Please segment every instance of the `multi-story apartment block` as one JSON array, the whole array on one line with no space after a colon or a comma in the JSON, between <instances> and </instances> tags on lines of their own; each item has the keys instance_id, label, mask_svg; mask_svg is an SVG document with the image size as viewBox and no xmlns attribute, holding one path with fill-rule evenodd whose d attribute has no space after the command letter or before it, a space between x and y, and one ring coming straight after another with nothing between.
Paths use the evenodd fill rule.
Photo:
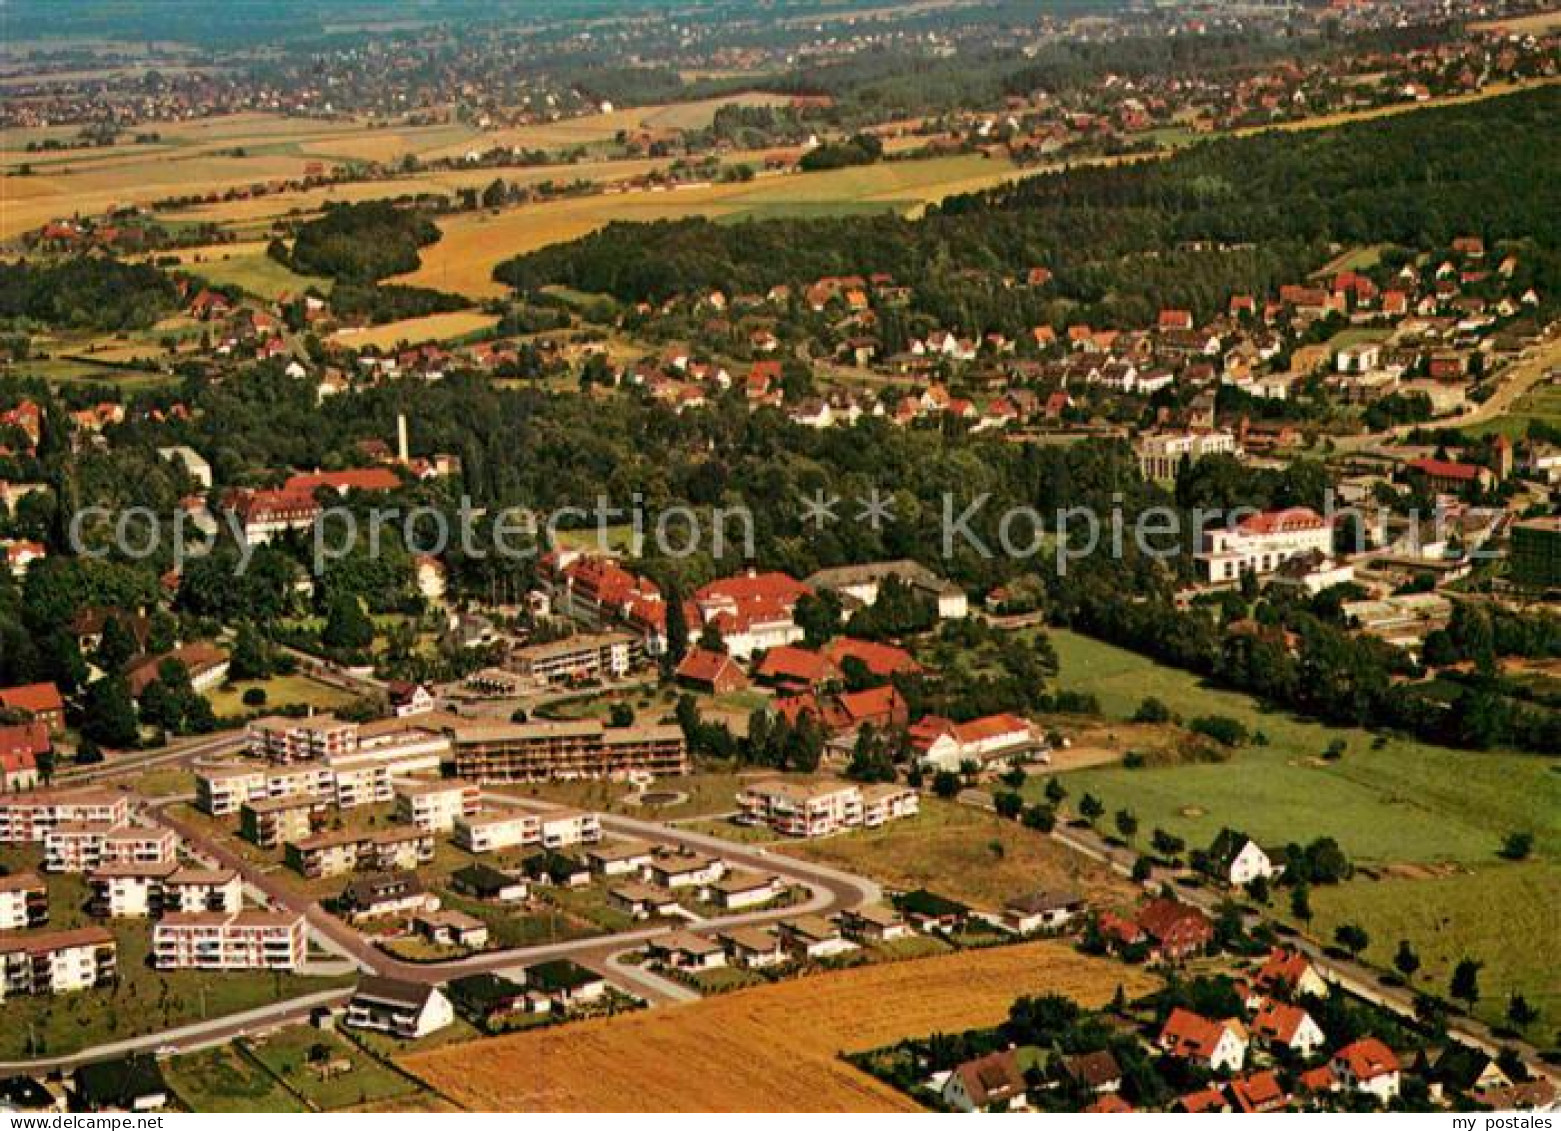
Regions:
<instances>
[{"instance_id":1,"label":"multi-story apartment block","mask_svg":"<svg viewBox=\"0 0 1561 1131\"><path fill-rule=\"evenodd\" d=\"M1234 433L1224 429L1150 433L1140 438L1136 446L1141 472L1145 479L1154 482L1170 482L1175 480L1184 466L1188 466L1208 456L1223 454L1235 455L1239 449Z\"/></svg>"},{"instance_id":2,"label":"multi-story apartment block","mask_svg":"<svg viewBox=\"0 0 1561 1131\"><path fill-rule=\"evenodd\" d=\"M1226 583L1239 581L1243 573L1250 572L1260 577L1273 573L1289 560L1314 553L1330 556L1333 548L1333 532L1327 521L1310 508L1294 507L1285 510L1261 513L1247 518L1234 526L1204 531L1202 549L1195 556L1199 574L1206 582Z\"/></svg>"},{"instance_id":3,"label":"multi-story apartment block","mask_svg":"<svg viewBox=\"0 0 1561 1131\"><path fill-rule=\"evenodd\" d=\"M181 867L170 862L159 864L119 864L97 869L88 878L93 893L90 908L93 914L109 917L154 917L173 912L236 912L243 908L243 883L238 873L230 870L204 870Z\"/></svg>"},{"instance_id":4,"label":"multi-story apartment block","mask_svg":"<svg viewBox=\"0 0 1561 1131\"><path fill-rule=\"evenodd\" d=\"M231 912L169 912L153 927L152 960L157 969L223 971L248 970L292 971L298 969L306 957L307 937L304 915L296 912L251 910Z\"/></svg>"},{"instance_id":5,"label":"multi-story apartment block","mask_svg":"<svg viewBox=\"0 0 1561 1131\"><path fill-rule=\"evenodd\" d=\"M631 772L672 775L688 772L686 743L680 726L660 725L607 728L597 719L465 726L451 731L456 776L473 781L526 782L560 779L595 779L627 776Z\"/></svg>"},{"instance_id":6,"label":"multi-story apartment block","mask_svg":"<svg viewBox=\"0 0 1561 1131\"><path fill-rule=\"evenodd\" d=\"M568 810L550 812L540 817L540 836L542 846L550 851L585 844L596 844L601 838L600 816L593 812Z\"/></svg>"},{"instance_id":7,"label":"multi-story apartment block","mask_svg":"<svg viewBox=\"0 0 1561 1131\"><path fill-rule=\"evenodd\" d=\"M583 634L518 649L511 655L510 666L522 675L547 683L584 679L618 679L627 674L640 657L641 644L637 638L625 632Z\"/></svg>"},{"instance_id":8,"label":"multi-story apartment block","mask_svg":"<svg viewBox=\"0 0 1561 1131\"><path fill-rule=\"evenodd\" d=\"M240 811L240 831L242 836L263 849L276 849L289 842L306 839L313 833L316 822L328 807L326 802L306 796L270 798L244 803Z\"/></svg>"},{"instance_id":9,"label":"multi-story apartment block","mask_svg":"<svg viewBox=\"0 0 1561 1131\"><path fill-rule=\"evenodd\" d=\"M300 718L270 717L251 721L247 732L250 752L254 755L281 764L310 761L320 761L357 751L359 739L359 728L357 724L341 720L330 713Z\"/></svg>"},{"instance_id":10,"label":"multi-story apartment block","mask_svg":"<svg viewBox=\"0 0 1561 1131\"><path fill-rule=\"evenodd\" d=\"M783 835L808 838L826 836L857 827L876 827L891 820L915 815L919 810L919 798L915 790L890 783L870 786L824 781L810 783L770 780L753 783L738 795L739 821L744 824L765 826Z\"/></svg>"},{"instance_id":11,"label":"multi-story apartment block","mask_svg":"<svg viewBox=\"0 0 1561 1131\"><path fill-rule=\"evenodd\" d=\"M334 775L327 766L313 764L281 767L239 763L200 766L195 769L197 807L212 816L222 817L238 813L246 802L299 797L328 799L334 790Z\"/></svg>"},{"instance_id":12,"label":"multi-story apartment block","mask_svg":"<svg viewBox=\"0 0 1561 1131\"><path fill-rule=\"evenodd\" d=\"M33 872L23 872L0 877L0 931L35 929L47 924L49 916L48 890L45 881Z\"/></svg>"},{"instance_id":13,"label":"multi-story apartment block","mask_svg":"<svg viewBox=\"0 0 1561 1131\"><path fill-rule=\"evenodd\" d=\"M481 812L458 818L454 823L453 840L458 846L472 853L485 853L538 844L541 840L540 819L533 815L508 812Z\"/></svg>"},{"instance_id":14,"label":"multi-story apartment block","mask_svg":"<svg viewBox=\"0 0 1561 1131\"><path fill-rule=\"evenodd\" d=\"M435 854L435 836L430 832L408 828L389 830L373 834L351 831L322 834L287 844L285 856L287 865L310 879L341 875L357 870L393 871L414 869L432 862Z\"/></svg>"},{"instance_id":15,"label":"multi-story apartment block","mask_svg":"<svg viewBox=\"0 0 1561 1131\"><path fill-rule=\"evenodd\" d=\"M475 814L479 807L480 793L476 785L460 781L414 781L396 783L394 789L396 800L395 820L409 824L423 831L445 833L453 830L458 819Z\"/></svg>"},{"instance_id":16,"label":"multi-story apartment block","mask_svg":"<svg viewBox=\"0 0 1561 1131\"><path fill-rule=\"evenodd\" d=\"M109 985L117 979L117 950L114 938L108 931L94 927L0 939L0 1001L19 996L66 993Z\"/></svg>"},{"instance_id":17,"label":"multi-story apartment block","mask_svg":"<svg viewBox=\"0 0 1561 1131\"><path fill-rule=\"evenodd\" d=\"M102 822L73 822L58 825L48 830L44 839L44 870L52 872L84 872L113 864L158 864L176 861L180 839L173 831L165 828L128 825L113 826Z\"/></svg>"},{"instance_id":18,"label":"multi-story apartment block","mask_svg":"<svg viewBox=\"0 0 1561 1131\"><path fill-rule=\"evenodd\" d=\"M100 788L86 788L77 790L43 791L0 797L0 843L42 842L48 830L60 824L77 823L97 823L112 826L124 825L129 819L129 800L127 796Z\"/></svg>"}]
</instances>

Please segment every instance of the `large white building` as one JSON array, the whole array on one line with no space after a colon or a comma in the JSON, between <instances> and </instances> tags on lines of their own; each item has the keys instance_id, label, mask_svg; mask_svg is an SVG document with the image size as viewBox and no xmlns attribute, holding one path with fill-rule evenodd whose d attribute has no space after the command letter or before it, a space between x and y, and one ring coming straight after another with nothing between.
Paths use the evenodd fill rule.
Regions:
<instances>
[{"instance_id":1,"label":"large white building","mask_svg":"<svg viewBox=\"0 0 1561 1131\"><path fill-rule=\"evenodd\" d=\"M488 853L540 843L540 820L535 815L489 811L456 818L453 828L453 840L460 847L471 853Z\"/></svg>"},{"instance_id":2,"label":"large white building","mask_svg":"<svg viewBox=\"0 0 1561 1131\"><path fill-rule=\"evenodd\" d=\"M117 976L117 947L113 936L103 928L91 927L43 934L30 934L12 938L0 937L0 1001L16 996L54 994L90 989L112 983Z\"/></svg>"},{"instance_id":3,"label":"large white building","mask_svg":"<svg viewBox=\"0 0 1561 1131\"><path fill-rule=\"evenodd\" d=\"M251 910L232 912L174 912L166 914L153 928L152 958L157 969L222 971L251 970L291 971L298 969L306 957L307 935L304 916L297 912Z\"/></svg>"},{"instance_id":4,"label":"large white building","mask_svg":"<svg viewBox=\"0 0 1561 1131\"><path fill-rule=\"evenodd\" d=\"M1189 465L1211 455L1227 454L1234 455L1238 450L1237 440L1233 433L1225 429L1150 433L1140 438L1137 444L1137 452L1141 473L1146 481L1167 482L1174 481L1184 465Z\"/></svg>"},{"instance_id":5,"label":"large white building","mask_svg":"<svg viewBox=\"0 0 1561 1131\"><path fill-rule=\"evenodd\" d=\"M280 764L324 760L334 756L351 753L358 748L359 728L357 724L338 719L334 715L324 714L300 718L270 717L251 721L247 730L250 753Z\"/></svg>"},{"instance_id":6,"label":"large white building","mask_svg":"<svg viewBox=\"0 0 1561 1131\"><path fill-rule=\"evenodd\" d=\"M172 862L147 864L116 864L94 870L87 878L92 891L91 911L97 915L111 917L147 917L173 912L238 912L243 906L243 883L238 873L230 870L204 870L182 867Z\"/></svg>"},{"instance_id":7,"label":"large white building","mask_svg":"<svg viewBox=\"0 0 1561 1131\"><path fill-rule=\"evenodd\" d=\"M1195 556L1200 577L1211 584L1237 582L1245 571L1261 577L1272 573L1287 561L1303 555L1332 553L1333 532L1325 519L1309 508L1295 507L1250 516L1237 524L1203 532L1203 548Z\"/></svg>"},{"instance_id":8,"label":"large white building","mask_svg":"<svg viewBox=\"0 0 1561 1131\"><path fill-rule=\"evenodd\" d=\"M849 783L825 781L806 783L778 780L759 781L744 789L737 797L740 823L768 827L782 835L807 838L831 835L855 827L875 827L887 821L916 815L919 810L919 797L915 790L891 784L861 786Z\"/></svg>"},{"instance_id":9,"label":"large white building","mask_svg":"<svg viewBox=\"0 0 1561 1131\"><path fill-rule=\"evenodd\" d=\"M0 876L0 931L20 930L40 927L46 923L49 915L48 892L45 881L34 873L23 872Z\"/></svg>"},{"instance_id":10,"label":"large white building","mask_svg":"<svg viewBox=\"0 0 1561 1131\"><path fill-rule=\"evenodd\" d=\"M98 823L116 827L129 820L129 800L126 795L99 788L66 791L41 791L0 797L0 843L42 842L48 830L62 824L79 823Z\"/></svg>"},{"instance_id":11,"label":"large white building","mask_svg":"<svg viewBox=\"0 0 1561 1131\"><path fill-rule=\"evenodd\" d=\"M957 585L940 577L921 564L911 560L899 560L821 570L807 578L807 584L817 591L831 591L869 608L877 601L881 587L891 577L896 578L919 595L934 602L940 619L963 619L968 613L968 600L964 591Z\"/></svg>"},{"instance_id":12,"label":"large white building","mask_svg":"<svg viewBox=\"0 0 1561 1131\"><path fill-rule=\"evenodd\" d=\"M124 824L116 826L101 822L74 822L55 826L47 831L44 838L44 870L51 872L84 872L113 864L158 864L176 862L180 839L171 829Z\"/></svg>"},{"instance_id":13,"label":"large white building","mask_svg":"<svg viewBox=\"0 0 1561 1131\"><path fill-rule=\"evenodd\" d=\"M458 819L474 815L479 808L480 794L477 785L457 780L447 781L420 781L395 783L394 789L396 800L395 816L398 821L410 824L423 831L445 833L453 830Z\"/></svg>"}]
</instances>

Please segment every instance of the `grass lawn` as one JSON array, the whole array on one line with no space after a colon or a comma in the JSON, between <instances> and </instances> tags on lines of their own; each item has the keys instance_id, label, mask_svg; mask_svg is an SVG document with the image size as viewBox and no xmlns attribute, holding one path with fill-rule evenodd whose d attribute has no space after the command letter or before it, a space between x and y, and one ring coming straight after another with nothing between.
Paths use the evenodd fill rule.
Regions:
<instances>
[{"instance_id":1,"label":"grass lawn","mask_svg":"<svg viewBox=\"0 0 1561 1131\"><path fill-rule=\"evenodd\" d=\"M1514 439L1525 438L1531 421L1537 420L1552 426L1561 426L1561 384L1540 384L1518 399L1509 410L1493 420L1467 429L1470 433L1478 435L1500 433Z\"/></svg>"},{"instance_id":2,"label":"grass lawn","mask_svg":"<svg viewBox=\"0 0 1561 1131\"><path fill-rule=\"evenodd\" d=\"M728 813L736 809L735 797L749 777L774 775L743 775L727 772L703 772L681 777L666 778L651 786L647 792L685 795L676 804L637 805L627 802L633 791L620 782L564 782L500 787L503 791L579 807L655 820L677 820Z\"/></svg>"},{"instance_id":3,"label":"grass lawn","mask_svg":"<svg viewBox=\"0 0 1561 1131\"><path fill-rule=\"evenodd\" d=\"M352 694L302 675L275 676L269 680L226 683L206 695L218 717L244 716L257 711L270 712L292 705L312 707L319 712L333 711L354 702ZM243 692L258 687L266 691L266 702L258 707L248 707L242 701Z\"/></svg>"},{"instance_id":4,"label":"grass lawn","mask_svg":"<svg viewBox=\"0 0 1561 1131\"><path fill-rule=\"evenodd\" d=\"M447 891L441 891L441 898L445 908L470 914L487 924L494 947L501 949L510 949L590 937L599 933L594 924L569 914L563 909L539 901L534 910L527 907L508 907L466 899Z\"/></svg>"},{"instance_id":5,"label":"grass lawn","mask_svg":"<svg viewBox=\"0 0 1561 1131\"><path fill-rule=\"evenodd\" d=\"M256 251L244 251L224 257L221 251L211 252L216 257L202 262L186 264L186 270L216 286L235 286L262 299L273 301L283 294L298 296L311 286L328 295L332 285L329 279L298 274L272 259L263 249Z\"/></svg>"},{"instance_id":6,"label":"grass lawn","mask_svg":"<svg viewBox=\"0 0 1561 1131\"><path fill-rule=\"evenodd\" d=\"M1479 979L1482 996L1474 1010L1485 1021L1501 1023L1509 995L1518 990L1543 1013L1532 1034L1542 1046L1561 1023L1561 966L1555 961L1555 941L1561 934L1561 865L1530 862L1518 864L1494 864L1458 874L1433 878L1355 879L1337 887L1312 889L1313 930L1319 938L1330 938L1339 923L1364 925L1371 939L1363 958L1389 969L1400 939L1409 939L1423 963L1414 980L1417 986L1446 998L1453 967L1466 955L1484 963Z\"/></svg>"},{"instance_id":7,"label":"grass lawn","mask_svg":"<svg viewBox=\"0 0 1561 1131\"><path fill-rule=\"evenodd\" d=\"M775 850L867 875L889 886L904 889L924 887L983 909L996 910L1006 899L1043 889L1072 888L1103 897L1130 897L1132 889L1125 881L1044 835L987 813L954 803L926 798L918 817L824 839L784 843Z\"/></svg>"},{"instance_id":8,"label":"grass lawn","mask_svg":"<svg viewBox=\"0 0 1561 1131\"><path fill-rule=\"evenodd\" d=\"M308 1110L299 1100L285 1089L269 1071L254 1062L236 1047L229 1045L175 1058L162 1065L167 1083L186 1107L197 1113L242 1112L264 1112L295 1113Z\"/></svg>"},{"instance_id":9,"label":"grass lawn","mask_svg":"<svg viewBox=\"0 0 1561 1131\"><path fill-rule=\"evenodd\" d=\"M1206 687L1190 674L1159 666L1139 655L1064 631L1051 635L1062 663L1061 686L1095 694L1110 717L1129 718L1144 697L1156 696L1185 718L1214 714L1232 716L1266 735L1269 745L1239 750L1229 762L1128 770L1119 767L1086 769L1063 775L1074 802L1087 790L1103 800L1109 813L1126 806L1138 816L1145 836L1158 825L1186 838L1191 846L1206 846L1224 824L1239 827L1261 842L1281 844L1333 835L1356 861L1491 863L1507 831L1534 832L1537 857L1561 858L1561 778L1546 760L1528 755L1462 752L1392 736L1374 750L1375 736L1363 730L1334 728L1264 709L1249 696ZM1327 764L1318 757L1336 737L1346 740L1349 749L1341 760ZM1026 789L1037 797L1042 783L1036 779Z\"/></svg>"},{"instance_id":10,"label":"grass lawn","mask_svg":"<svg viewBox=\"0 0 1561 1131\"><path fill-rule=\"evenodd\" d=\"M253 1041L249 1047L254 1056L308 1103L320 1110L334 1110L405 1095L418 1090L416 1085L381 1063L340 1035L304 1026L281 1030ZM329 1051L329 1059L349 1061L352 1069L326 1078L311 1065L310 1051L321 1045Z\"/></svg>"}]
</instances>

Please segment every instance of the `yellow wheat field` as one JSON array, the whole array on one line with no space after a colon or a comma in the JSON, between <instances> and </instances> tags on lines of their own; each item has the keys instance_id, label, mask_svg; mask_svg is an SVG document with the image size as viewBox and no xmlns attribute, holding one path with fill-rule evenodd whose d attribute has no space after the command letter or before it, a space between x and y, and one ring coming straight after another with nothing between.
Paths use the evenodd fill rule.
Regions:
<instances>
[{"instance_id":1,"label":"yellow wheat field","mask_svg":"<svg viewBox=\"0 0 1561 1131\"><path fill-rule=\"evenodd\" d=\"M1014 997L1053 990L1092 1006L1106 1002L1121 982L1130 995L1149 991L1156 983L1142 970L1083 956L1061 941L1048 941L860 968L745 990L697 1002L443 1048L402 1058L400 1065L461 1105L472 1110L637 1111L895 1111L916 1109L905 1097L839 1060L839 1053L879 1047L904 1038L991 1024L1003 1019Z\"/></svg>"}]
</instances>

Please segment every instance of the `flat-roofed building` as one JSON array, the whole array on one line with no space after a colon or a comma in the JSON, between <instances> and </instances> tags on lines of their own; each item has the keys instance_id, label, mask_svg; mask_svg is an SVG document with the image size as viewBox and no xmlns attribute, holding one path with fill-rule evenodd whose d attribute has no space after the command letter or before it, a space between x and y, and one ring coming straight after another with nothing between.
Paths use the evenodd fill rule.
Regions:
<instances>
[{"instance_id":1,"label":"flat-roofed building","mask_svg":"<svg viewBox=\"0 0 1561 1131\"><path fill-rule=\"evenodd\" d=\"M208 870L183 867L170 861L151 864L114 864L97 869L87 877L93 894L89 906L92 914L108 917L155 917L171 912L237 912L243 906L243 884L238 872L225 869Z\"/></svg>"},{"instance_id":2,"label":"flat-roofed building","mask_svg":"<svg viewBox=\"0 0 1561 1131\"><path fill-rule=\"evenodd\" d=\"M94 823L117 826L129 821L129 800L126 795L101 788L85 788L74 790L55 790L0 796L0 843L42 842L48 830L61 824Z\"/></svg>"},{"instance_id":3,"label":"flat-roofed building","mask_svg":"<svg viewBox=\"0 0 1561 1131\"><path fill-rule=\"evenodd\" d=\"M540 819L534 815L503 811L485 811L457 818L453 828L453 841L466 851L479 854L538 844L541 839Z\"/></svg>"},{"instance_id":4,"label":"flat-roofed building","mask_svg":"<svg viewBox=\"0 0 1561 1131\"><path fill-rule=\"evenodd\" d=\"M210 815L220 817L237 814L246 802L275 799L305 797L328 800L334 788L333 773L328 767L316 764L285 766L260 765L252 763L222 763L195 767L197 808Z\"/></svg>"},{"instance_id":5,"label":"flat-roofed building","mask_svg":"<svg viewBox=\"0 0 1561 1131\"><path fill-rule=\"evenodd\" d=\"M48 889L44 880L32 871L0 876L0 931L35 929L47 924L49 917Z\"/></svg>"},{"instance_id":6,"label":"flat-roofed building","mask_svg":"<svg viewBox=\"0 0 1561 1131\"><path fill-rule=\"evenodd\" d=\"M827 781L806 782L771 779L750 784L737 797L740 823L767 827L782 835L806 838L832 835L851 828L880 826L888 821L916 815L919 810L919 798L915 790L890 783L861 786L854 783Z\"/></svg>"},{"instance_id":7,"label":"flat-roofed building","mask_svg":"<svg viewBox=\"0 0 1561 1131\"><path fill-rule=\"evenodd\" d=\"M354 752L358 747L359 728L357 724L339 719L329 713L298 718L270 717L254 720L248 725L247 734L250 753L273 762L284 764L307 761L318 761Z\"/></svg>"},{"instance_id":8,"label":"flat-roofed building","mask_svg":"<svg viewBox=\"0 0 1561 1131\"><path fill-rule=\"evenodd\" d=\"M307 951L307 934L304 916L298 912L251 910L231 912L203 911L166 913L152 930L152 962L160 970L234 971L247 970L294 971L303 964Z\"/></svg>"},{"instance_id":9,"label":"flat-roofed building","mask_svg":"<svg viewBox=\"0 0 1561 1131\"><path fill-rule=\"evenodd\" d=\"M601 840L600 818L597 813L577 810L548 811L540 817L541 844L545 849L554 850L579 845L595 844Z\"/></svg>"},{"instance_id":10,"label":"flat-roofed building","mask_svg":"<svg viewBox=\"0 0 1561 1131\"><path fill-rule=\"evenodd\" d=\"M100 822L76 822L57 825L46 833L44 841L44 870L52 872L79 873L114 864L157 864L176 861L180 839L171 829L124 824L115 826Z\"/></svg>"},{"instance_id":11,"label":"flat-roofed building","mask_svg":"<svg viewBox=\"0 0 1561 1131\"><path fill-rule=\"evenodd\" d=\"M437 850L433 833L411 828L368 833L353 830L320 834L286 844L285 857L287 865L309 879L343 875L356 870L409 870L431 863Z\"/></svg>"},{"instance_id":12,"label":"flat-roofed building","mask_svg":"<svg viewBox=\"0 0 1561 1131\"><path fill-rule=\"evenodd\" d=\"M445 833L453 830L457 819L475 814L479 808L480 794L476 786L468 782L457 781L412 781L395 783L394 789L396 800L395 818L424 831Z\"/></svg>"},{"instance_id":13,"label":"flat-roofed building","mask_svg":"<svg viewBox=\"0 0 1561 1131\"><path fill-rule=\"evenodd\" d=\"M521 674L546 683L589 679L616 680L628 674L639 657L641 646L637 638L626 632L578 634L561 640L519 648L510 656L510 665Z\"/></svg>"},{"instance_id":14,"label":"flat-roofed building","mask_svg":"<svg viewBox=\"0 0 1561 1131\"><path fill-rule=\"evenodd\" d=\"M598 720L532 722L521 724L481 724L453 728L450 733L456 776L472 781L521 782L625 777L632 773L647 773L659 776L687 773L688 765L686 745L681 726L659 725L607 728Z\"/></svg>"},{"instance_id":15,"label":"flat-roofed building","mask_svg":"<svg viewBox=\"0 0 1561 1131\"><path fill-rule=\"evenodd\" d=\"M289 842L305 839L312 834L316 822L329 806L325 801L305 796L270 798L244 803L240 811L240 832L243 837L263 849L276 849Z\"/></svg>"},{"instance_id":16,"label":"flat-roofed building","mask_svg":"<svg viewBox=\"0 0 1561 1131\"><path fill-rule=\"evenodd\" d=\"M0 1001L19 996L67 993L110 985L117 978L117 948L114 936L102 928L89 927L65 931L0 938Z\"/></svg>"}]
</instances>

